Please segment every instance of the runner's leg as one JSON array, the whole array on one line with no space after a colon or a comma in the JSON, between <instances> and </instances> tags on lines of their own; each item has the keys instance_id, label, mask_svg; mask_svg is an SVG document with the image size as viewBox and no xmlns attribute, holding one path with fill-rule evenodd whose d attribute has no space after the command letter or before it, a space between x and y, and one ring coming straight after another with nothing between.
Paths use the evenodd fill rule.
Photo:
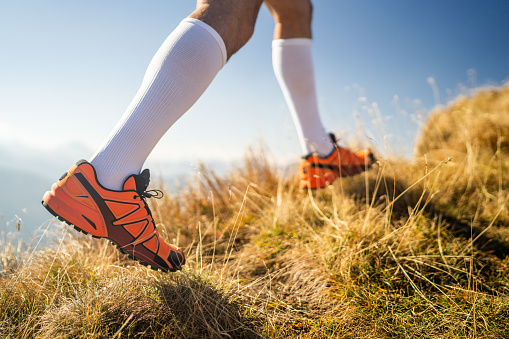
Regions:
<instances>
[{"instance_id":1,"label":"runner's leg","mask_svg":"<svg viewBox=\"0 0 509 339\"><path fill-rule=\"evenodd\" d=\"M98 238L106 238L113 242L122 252L130 255L141 263L165 271L179 270L185 263L185 255L181 249L165 241L159 234L146 200L155 195L146 189L150 181L150 173L146 170L139 174L145 159L162 136L181 115L190 108L203 92L229 57L249 39L254 26L253 3L260 0L210 0L198 2L198 7L193 17L185 19L169 36L151 61L140 88L124 115L102 147L89 162L82 160L72 167L44 194L42 204L53 215L73 226L78 230ZM247 17L242 22L236 17ZM203 17L209 24L199 21ZM216 15L221 15L221 20L217 20ZM219 21L221 25L215 26Z\"/></svg>"},{"instance_id":2,"label":"runner's leg","mask_svg":"<svg viewBox=\"0 0 509 339\"><path fill-rule=\"evenodd\" d=\"M273 46L273 65L275 73L294 121L303 153L317 152L324 155L329 154L333 148L330 138L324 128L319 115L316 92L313 62L311 51L311 29L312 7L310 0L266 0L265 3L275 21L275 26Z\"/></svg>"},{"instance_id":3,"label":"runner's leg","mask_svg":"<svg viewBox=\"0 0 509 339\"><path fill-rule=\"evenodd\" d=\"M123 116L104 143L90 160L96 171L100 183L109 189L121 190L124 182L130 175L139 173L147 157L163 135L198 99L208 86L229 57L244 45L251 37L259 8L263 0L199 0L195 11L172 32L160 48L149 65L140 88Z\"/></svg>"}]
</instances>

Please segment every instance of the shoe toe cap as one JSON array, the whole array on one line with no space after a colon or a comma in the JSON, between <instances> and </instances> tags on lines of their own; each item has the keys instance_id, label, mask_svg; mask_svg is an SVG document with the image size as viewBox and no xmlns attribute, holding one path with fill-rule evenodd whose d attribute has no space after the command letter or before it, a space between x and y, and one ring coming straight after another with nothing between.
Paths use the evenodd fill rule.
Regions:
<instances>
[{"instance_id":1,"label":"shoe toe cap","mask_svg":"<svg viewBox=\"0 0 509 339\"><path fill-rule=\"evenodd\" d=\"M185 263L185 257L181 250L177 251L171 251L169 256L168 257L168 262L172 265L174 269L176 269L180 270Z\"/></svg>"},{"instance_id":2,"label":"shoe toe cap","mask_svg":"<svg viewBox=\"0 0 509 339\"><path fill-rule=\"evenodd\" d=\"M177 251L171 250L169 255L166 260L161 257L158 254L154 259L154 261L162 270L174 272L178 270L181 270L183 265L185 264L185 257L181 250L180 249Z\"/></svg>"}]
</instances>

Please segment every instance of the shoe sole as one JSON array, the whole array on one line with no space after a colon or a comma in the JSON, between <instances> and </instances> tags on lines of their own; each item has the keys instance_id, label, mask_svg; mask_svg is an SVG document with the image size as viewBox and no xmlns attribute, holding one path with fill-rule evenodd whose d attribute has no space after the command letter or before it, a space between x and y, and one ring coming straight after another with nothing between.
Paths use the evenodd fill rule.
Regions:
<instances>
[{"instance_id":1,"label":"shoe sole","mask_svg":"<svg viewBox=\"0 0 509 339\"><path fill-rule=\"evenodd\" d=\"M167 269L157 266L155 266L143 260L136 257L132 254L127 251L115 241L109 238L92 235L66 220L53 211L49 205L44 201L42 201L42 205L45 207L47 211L59 220L69 226L73 227L77 231L86 235L90 234L93 238L98 239L108 239L111 243L114 246L123 254L127 255L129 259L134 260L138 262L142 265L156 271L160 270L165 273L170 272L176 272L177 270L181 270L181 267L174 269Z\"/></svg>"}]
</instances>

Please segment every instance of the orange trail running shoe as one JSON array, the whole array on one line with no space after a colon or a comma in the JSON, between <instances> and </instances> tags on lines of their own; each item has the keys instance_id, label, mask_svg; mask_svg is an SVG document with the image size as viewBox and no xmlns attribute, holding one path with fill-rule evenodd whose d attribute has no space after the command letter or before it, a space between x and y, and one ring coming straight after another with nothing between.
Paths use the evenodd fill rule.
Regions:
<instances>
[{"instance_id":1,"label":"orange trail running shoe","mask_svg":"<svg viewBox=\"0 0 509 339\"><path fill-rule=\"evenodd\" d=\"M159 235L154 223L153 217L145 199L155 195L150 191L146 191L150 178L149 170L144 170L140 175L131 175L124 183L123 191L115 191L104 188L98 181L93 166L85 160L80 160L51 187L51 191L46 192L43 197L42 204L48 211L62 221L73 226L77 230L97 238L106 238L116 244L119 250L146 266L150 265L152 269L160 269L165 272L179 270L186 261L182 250L165 242Z\"/></svg>"},{"instance_id":2,"label":"orange trail running shoe","mask_svg":"<svg viewBox=\"0 0 509 339\"><path fill-rule=\"evenodd\" d=\"M370 168L375 161L373 154L368 150L359 151L355 153L345 148L338 146L334 134L329 134L335 149L328 155L323 157L316 153L311 153L301 158L300 167L300 180L299 185L301 189L308 188L314 189L321 188L333 183L336 178L350 176L360 173Z\"/></svg>"}]
</instances>

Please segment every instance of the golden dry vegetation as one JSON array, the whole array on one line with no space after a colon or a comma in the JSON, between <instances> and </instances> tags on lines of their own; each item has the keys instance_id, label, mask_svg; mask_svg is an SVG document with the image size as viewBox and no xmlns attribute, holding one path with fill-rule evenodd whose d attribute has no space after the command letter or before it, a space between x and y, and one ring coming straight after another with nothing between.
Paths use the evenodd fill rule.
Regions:
<instances>
[{"instance_id":1,"label":"golden dry vegetation","mask_svg":"<svg viewBox=\"0 0 509 339\"><path fill-rule=\"evenodd\" d=\"M378 165L364 175L341 179L324 190L300 192L293 175L283 175L270 164L263 152L249 152L242 164L224 177L202 168L198 177L177 194L167 193L163 199L150 202L163 237L184 247L189 261L183 271L171 274L152 271L127 259L105 241L83 236L65 226L57 228L55 246L36 251L20 251L16 258L13 247L5 245L1 253L0 294L0 335L4 337L156 338L329 338L509 338L509 209L509 88L505 88L480 91L472 97L459 99L448 107L432 113L416 143L417 154L413 162L379 158Z\"/></svg>"}]
</instances>

